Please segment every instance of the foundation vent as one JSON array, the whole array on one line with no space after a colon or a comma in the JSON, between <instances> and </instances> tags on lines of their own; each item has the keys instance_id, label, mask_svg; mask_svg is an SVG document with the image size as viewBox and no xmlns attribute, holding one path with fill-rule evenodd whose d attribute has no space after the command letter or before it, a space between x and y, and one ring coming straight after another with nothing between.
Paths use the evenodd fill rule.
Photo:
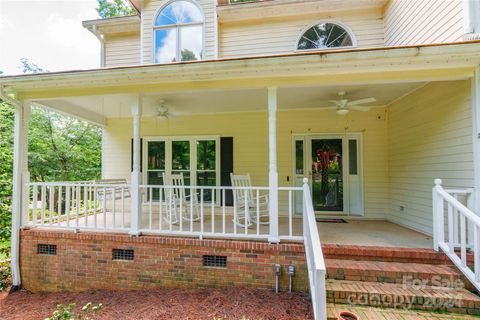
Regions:
<instances>
[{"instance_id":1,"label":"foundation vent","mask_svg":"<svg viewBox=\"0 0 480 320\"><path fill-rule=\"evenodd\" d=\"M133 261L134 259L134 250L132 249L113 249L112 254L112 260L120 260Z\"/></svg>"},{"instance_id":2,"label":"foundation vent","mask_svg":"<svg viewBox=\"0 0 480 320\"><path fill-rule=\"evenodd\" d=\"M57 251L57 247L56 245L48 244L38 244L37 247L37 254L42 255L56 255Z\"/></svg>"},{"instance_id":3,"label":"foundation vent","mask_svg":"<svg viewBox=\"0 0 480 320\"><path fill-rule=\"evenodd\" d=\"M227 266L227 257L225 256L205 255L203 255L203 266L210 267L217 267L226 268Z\"/></svg>"}]
</instances>

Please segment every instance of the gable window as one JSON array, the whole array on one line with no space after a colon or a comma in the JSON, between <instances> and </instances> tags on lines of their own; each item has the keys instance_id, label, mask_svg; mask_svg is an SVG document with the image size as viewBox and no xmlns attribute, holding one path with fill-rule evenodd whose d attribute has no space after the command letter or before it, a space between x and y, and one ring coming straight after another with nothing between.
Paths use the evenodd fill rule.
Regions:
<instances>
[{"instance_id":1,"label":"gable window","mask_svg":"<svg viewBox=\"0 0 480 320\"><path fill-rule=\"evenodd\" d=\"M164 7L157 15L154 24L154 63L164 63L180 61L184 61L201 60L203 55L203 23L204 21L202 12L196 4L187 0L177 0Z\"/></svg>"},{"instance_id":2,"label":"gable window","mask_svg":"<svg viewBox=\"0 0 480 320\"><path fill-rule=\"evenodd\" d=\"M297 44L297 50L304 50L325 49L332 48L351 47L356 45L355 40L351 32L347 28L335 23L323 22L313 26L304 32L301 36Z\"/></svg>"}]
</instances>

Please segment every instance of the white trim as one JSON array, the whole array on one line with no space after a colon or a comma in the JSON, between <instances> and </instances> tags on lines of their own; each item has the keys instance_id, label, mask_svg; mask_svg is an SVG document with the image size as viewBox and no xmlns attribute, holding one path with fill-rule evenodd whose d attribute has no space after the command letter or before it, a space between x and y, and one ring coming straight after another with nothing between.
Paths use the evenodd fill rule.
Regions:
<instances>
[{"instance_id":1,"label":"white trim","mask_svg":"<svg viewBox=\"0 0 480 320\"><path fill-rule=\"evenodd\" d=\"M303 29L299 36L298 36L294 45L294 52L303 52L323 50L332 50L351 49L357 47L357 40L355 35L350 27L344 23L337 20L329 19L324 19L326 20L321 20L315 23L310 25ZM320 24L334 24L344 29L348 33L350 37L352 42L352 46L334 47L330 47L310 49L298 49L298 44L300 40L307 31L311 28Z\"/></svg>"},{"instance_id":2,"label":"white trim","mask_svg":"<svg viewBox=\"0 0 480 320\"><path fill-rule=\"evenodd\" d=\"M472 136L473 150L474 172L474 203L473 210L477 215L480 214L480 66L477 66L475 69L474 75L471 82L471 101L472 123Z\"/></svg>"},{"instance_id":3,"label":"white trim","mask_svg":"<svg viewBox=\"0 0 480 320\"><path fill-rule=\"evenodd\" d=\"M176 38L177 43L176 44L176 56L177 62L181 62L180 55L181 50L180 49L181 44L180 31L181 27L188 26L202 26L202 47L200 60L205 60L205 22L205 15L202 7L197 1L193 0L169 0L159 7L156 12L152 21L152 35L151 33L152 41L152 55L151 62L154 64L164 64L155 61L156 59L156 40L155 31L165 29L171 29L175 28L177 33ZM199 11L202 16L202 22L189 23L183 24L176 24L161 26L157 26L155 23L159 14L164 10L167 6L176 1L184 1L189 2L193 4L197 7Z\"/></svg>"}]
</instances>

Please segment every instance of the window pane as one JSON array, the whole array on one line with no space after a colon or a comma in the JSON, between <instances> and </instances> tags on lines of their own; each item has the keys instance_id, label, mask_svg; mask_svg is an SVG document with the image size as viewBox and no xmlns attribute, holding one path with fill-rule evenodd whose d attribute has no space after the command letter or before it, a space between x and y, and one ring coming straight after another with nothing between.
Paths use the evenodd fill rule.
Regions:
<instances>
[{"instance_id":1,"label":"window pane","mask_svg":"<svg viewBox=\"0 0 480 320\"><path fill-rule=\"evenodd\" d=\"M190 170L190 141L172 141L172 170ZM185 172L184 175L185 177Z\"/></svg>"},{"instance_id":2,"label":"window pane","mask_svg":"<svg viewBox=\"0 0 480 320\"><path fill-rule=\"evenodd\" d=\"M216 173L214 172L198 171L197 174L197 185L202 186L216 186Z\"/></svg>"},{"instance_id":3,"label":"window pane","mask_svg":"<svg viewBox=\"0 0 480 320\"><path fill-rule=\"evenodd\" d=\"M155 63L161 63L176 62L176 54L177 32L177 28L168 28L170 29L155 30L155 46L156 44L155 53Z\"/></svg>"},{"instance_id":4,"label":"window pane","mask_svg":"<svg viewBox=\"0 0 480 320\"><path fill-rule=\"evenodd\" d=\"M151 141L153 142L148 142L148 170L164 170L165 168L165 142L163 141Z\"/></svg>"},{"instance_id":5,"label":"window pane","mask_svg":"<svg viewBox=\"0 0 480 320\"><path fill-rule=\"evenodd\" d=\"M202 22L203 20L202 15L198 7L194 4L188 1L180 1L182 0L173 2L165 7L160 13L157 17L155 24L156 26L166 25L186 23Z\"/></svg>"},{"instance_id":6,"label":"window pane","mask_svg":"<svg viewBox=\"0 0 480 320\"><path fill-rule=\"evenodd\" d=\"M207 140L203 141L197 141L197 170L216 170L216 164L215 162L216 158L215 154L215 150L216 140Z\"/></svg>"},{"instance_id":7,"label":"window pane","mask_svg":"<svg viewBox=\"0 0 480 320\"><path fill-rule=\"evenodd\" d=\"M181 49L180 47L181 53L181 61L185 61L200 60L202 55L203 36L202 33L202 26L189 26L187 27L181 27L180 29Z\"/></svg>"},{"instance_id":8,"label":"window pane","mask_svg":"<svg viewBox=\"0 0 480 320\"><path fill-rule=\"evenodd\" d=\"M297 140L296 142L295 140L296 164L295 173L301 175L305 174L304 173L304 150L303 152L304 145L302 140Z\"/></svg>"},{"instance_id":9,"label":"window pane","mask_svg":"<svg viewBox=\"0 0 480 320\"><path fill-rule=\"evenodd\" d=\"M357 140L349 140L349 174L352 175L357 175L358 173L358 165L357 146Z\"/></svg>"},{"instance_id":10,"label":"window pane","mask_svg":"<svg viewBox=\"0 0 480 320\"><path fill-rule=\"evenodd\" d=\"M298 43L297 47L299 50L303 50L325 48L352 46L353 44L352 40L349 34L345 29L338 25L330 23L321 23L307 30L302 36Z\"/></svg>"}]
</instances>

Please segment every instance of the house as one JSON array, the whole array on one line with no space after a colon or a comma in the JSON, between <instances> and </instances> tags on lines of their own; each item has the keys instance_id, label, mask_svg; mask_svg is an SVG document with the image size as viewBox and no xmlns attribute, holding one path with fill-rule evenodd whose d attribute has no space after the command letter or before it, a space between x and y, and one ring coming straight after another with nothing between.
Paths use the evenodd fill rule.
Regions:
<instances>
[{"instance_id":1,"label":"house","mask_svg":"<svg viewBox=\"0 0 480 320\"><path fill-rule=\"evenodd\" d=\"M293 290L309 290L316 319L336 318L337 309L351 310L369 319L384 315L431 319L433 309L451 312L446 318L468 319L470 313L480 313L480 298L473 292L480 289L480 143L480 6L478 1L326 0L215 1L211 0L130 0L138 15L88 21L82 24L101 42L101 65L100 69L0 77L0 96L16 106L12 260L14 285L33 290L141 289L162 286L251 286L271 289L278 278L281 291L293 280ZM27 161L27 130L31 105L41 106L102 126L102 180L90 182L30 182ZM406 309L425 309L422 313Z\"/></svg>"}]
</instances>

